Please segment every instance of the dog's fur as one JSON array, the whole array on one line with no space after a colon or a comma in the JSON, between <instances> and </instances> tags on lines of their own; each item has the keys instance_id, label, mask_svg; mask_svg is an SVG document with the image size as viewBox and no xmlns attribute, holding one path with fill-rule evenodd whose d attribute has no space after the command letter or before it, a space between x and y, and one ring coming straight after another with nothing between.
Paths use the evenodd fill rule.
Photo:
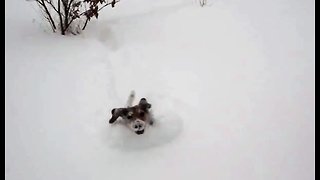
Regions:
<instances>
[{"instance_id":1,"label":"dog's fur","mask_svg":"<svg viewBox=\"0 0 320 180\"><path fill-rule=\"evenodd\" d=\"M153 119L149 109L151 108L151 104L149 104L145 98L141 98L138 104L139 105L132 106L135 97L135 93L131 92L127 103L127 107L125 108L115 108L111 110L112 115L111 119L109 121L110 124L112 124L120 117L124 120L125 124L127 124L135 133L139 135L144 133L146 127L146 123L149 123L151 126L153 123Z\"/></svg>"}]
</instances>

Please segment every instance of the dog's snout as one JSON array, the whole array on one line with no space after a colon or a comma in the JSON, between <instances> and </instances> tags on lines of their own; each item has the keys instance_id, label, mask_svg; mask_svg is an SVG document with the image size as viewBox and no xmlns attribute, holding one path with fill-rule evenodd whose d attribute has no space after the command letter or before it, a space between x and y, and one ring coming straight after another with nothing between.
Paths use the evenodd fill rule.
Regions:
<instances>
[{"instance_id":1,"label":"dog's snout","mask_svg":"<svg viewBox=\"0 0 320 180\"><path fill-rule=\"evenodd\" d=\"M144 130L140 130L142 131L136 131L136 134L140 135L144 133Z\"/></svg>"}]
</instances>

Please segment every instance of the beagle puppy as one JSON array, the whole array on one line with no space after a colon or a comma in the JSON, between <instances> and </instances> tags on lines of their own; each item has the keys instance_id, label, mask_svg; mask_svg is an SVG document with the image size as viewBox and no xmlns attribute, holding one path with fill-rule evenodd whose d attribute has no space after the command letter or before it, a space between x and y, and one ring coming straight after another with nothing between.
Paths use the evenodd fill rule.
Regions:
<instances>
[{"instance_id":1,"label":"beagle puppy","mask_svg":"<svg viewBox=\"0 0 320 180\"><path fill-rule=\"evenodd\" d=\"M110 124L112 124L120 117L124 120L123 122L131 129L137 134L139 135L143 134L146 128L147 123L151 125L153 125L153 119L150 112L151 104L147 102L146 98L141 98L138 104L134 106L132 106L133 101L135 97L135 96L134 92L131 92L127 103L127 107L125 108L116 108L112 109L111 113L112 115L111 119L109 121Z\"/></svg>"}]
</instances>

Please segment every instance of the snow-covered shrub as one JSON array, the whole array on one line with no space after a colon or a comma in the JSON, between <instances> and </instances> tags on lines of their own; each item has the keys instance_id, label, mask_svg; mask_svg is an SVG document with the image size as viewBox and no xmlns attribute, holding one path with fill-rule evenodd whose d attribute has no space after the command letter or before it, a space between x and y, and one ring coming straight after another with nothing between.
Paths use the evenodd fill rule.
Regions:
<instances>
[{"instance_id":1,"label":"snow-covered shrub","mask_svg":"<svg viewBox=\"0 0 320 180\"><path fill-rule=\"evenodd\" d=\"M104 7L109 6L114 7L119 0L35 0L35 1L41 10L42 14L49 23L52 28L53 32L59 31L63 35L70 33L75 34L79 33L86 28L87 24L93 17L98 18L99 13Z\"/></svg>"}]
</instances>

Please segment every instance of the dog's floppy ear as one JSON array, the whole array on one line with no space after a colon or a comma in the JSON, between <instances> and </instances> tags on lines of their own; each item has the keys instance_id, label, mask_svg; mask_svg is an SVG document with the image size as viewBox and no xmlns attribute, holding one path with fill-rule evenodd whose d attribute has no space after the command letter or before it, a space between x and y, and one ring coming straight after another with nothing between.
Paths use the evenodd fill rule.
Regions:
<instances>
[{"instance_id":1,"label":"dog's floppy ear","mask_svg":"<svg viewBox=\"0 0 320 180\"><path fill-rule=\"evenodd\" d=\"M115 108L111 110L112 117L111 118L109 121L110 124L114 123L118 118L120 115L119 110L120 112L120 108Z\"/></svg>"},{"instance_id":2,"label":"dog's floppy ear","mask_svg":"<svg viewBox=\"0 0 320 180\"><path fill-rule=\"evenodd\" d=\"M122 116L126 116L128 112L127 108L115 108L111 110L112 116L110 120L109 121L110 124L114 123L118 118L118 117Z\"/></svg>"}]
</instances>

